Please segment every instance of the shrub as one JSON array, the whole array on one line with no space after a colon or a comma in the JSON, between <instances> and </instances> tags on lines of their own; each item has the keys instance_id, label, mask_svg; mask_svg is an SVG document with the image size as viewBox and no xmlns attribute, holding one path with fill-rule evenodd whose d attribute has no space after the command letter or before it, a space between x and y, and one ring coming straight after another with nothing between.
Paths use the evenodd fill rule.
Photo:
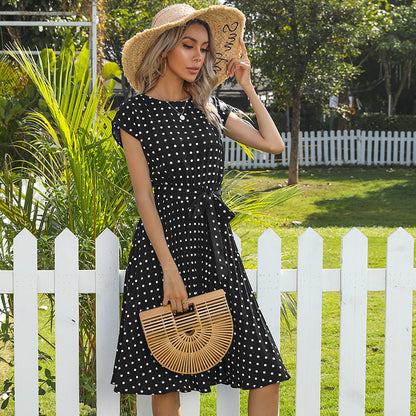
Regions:
<instances>
[{"instance_id":1,"label":"shrub","mask_svg":"<svg viewBox=\"0 0 416 416\"><path fill-rule=\"evenodd\" d=\"M382 113L365 113L363 114L358 114L351 116L351 128L355 130L359 129L360 130L385 131L416 131L416 115L398 115L388 116Z\"/></svg>"}]
</instances>

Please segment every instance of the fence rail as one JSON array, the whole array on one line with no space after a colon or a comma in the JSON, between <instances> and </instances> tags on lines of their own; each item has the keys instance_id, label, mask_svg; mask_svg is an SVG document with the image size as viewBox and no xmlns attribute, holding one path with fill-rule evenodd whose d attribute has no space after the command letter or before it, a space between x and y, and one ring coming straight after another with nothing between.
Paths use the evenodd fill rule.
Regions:
<instances>
[{"instance_id":1,"label":"fence rail","mask_svg":"<svg viewBox=\"0 0 416 416\"><path fill-rule=\"evenodd\" d=\"M416 132L406 132L350 131L301 132L299 147L299 166L315 166L328 165L332 166L351 165L365 165L370 166L387 165L400 165L407 166L416 165ZM255 169L274 168L278 166L288 166L289 162L291 143L291 133L282 133L282 137L286 146L284 152L280 155L275 155L254 151L254 159L250 158L234 141L226 137L224 138L225 154L225 164L227 168L246 169Z\"/></svg>"},{"instance_id":2,"label":"fence rail","mask_svg":"<svg viewBox=\"0 0 416 416\"><path fill-rule=\"evenodd\" d=\"M413 293L416 289L416 270L414 266L414 239L400 227L387 240L387 269L368 269L367 237L354 228L342 238L341 269L323 269L323 240L314 230L308 229L298 239L298 270L281 270L281 239L269 228L258 239L258 270L248 270L249 278L270 329L278 344L280 340L280 291L297 292L298 307L296 361L296 416L320 415L322 293L328 291L341 292L339 388L339 416L365 416L365 407L367 291L386 291L384 393L384 416L410 416L411 400L412 310ZM124 282L124 272L119 270L118 241L112 231L106 230L96 240L96 270L78 270L78 240L67 228L55 240L55 270L37 270L37 240L26 230L21 231L14 240L14 270L0 270L0 293L14 293L14 306L15 416L33 416L38 414L38 315L37 294L42 293L54 293L56 297L55 327L56 357L56 414L63 416L79 416L78 332L79 328L78 293L96 293L97 416L120 416L120 396L112 391L110 381L116 348L119 320L119 298ZM240 416L239 390L221 385L217 389L217 416ZM197 416L201 412L199 392L182 394L182 415ZM151 416L150 396L138 396L137 416Z\"/></svg>"}]
</instances>

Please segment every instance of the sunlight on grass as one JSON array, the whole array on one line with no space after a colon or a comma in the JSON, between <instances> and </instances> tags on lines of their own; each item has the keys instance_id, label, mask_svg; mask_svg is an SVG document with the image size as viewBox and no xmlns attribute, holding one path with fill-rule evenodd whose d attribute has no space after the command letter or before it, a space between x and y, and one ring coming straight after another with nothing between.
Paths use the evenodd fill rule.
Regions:
<instances>
[{"instance_id":1,"label":"sunlight on grass","mask_svg":"<svg viewBox=\"0 0 416 416\"><path fill-rule=\"evenodd\" d=\"M413 210L416 205L416 171L408 168L364 168L360 167L302 169L299 176L300 186L304 193L288 201L282 206L271 210L267 213L272 217L271 227L282 239L282 268L297 268L297 238L310 226L324 239L324 268L340 268L341 239L352 227L356 227L368 238L369 250L369 268L385 267L387 237L395 231L398 227L402 227L416 238L416 217ZM258 220L252 219L235 228L235 232L242 237L242 253L245 266L249 268L257 268L257 239L266 229L267 225ZM261 194L284 184L287 177L287 170L275 170L275 171L253 172L244 179Z\"/></svg>"}]
</instances>

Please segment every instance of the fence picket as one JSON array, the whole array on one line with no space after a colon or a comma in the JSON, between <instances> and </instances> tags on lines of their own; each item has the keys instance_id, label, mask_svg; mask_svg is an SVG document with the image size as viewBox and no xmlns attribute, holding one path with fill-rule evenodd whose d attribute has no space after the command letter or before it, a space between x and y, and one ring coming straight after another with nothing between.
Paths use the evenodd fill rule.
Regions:
<instances>
[{"instance_id":1,"label":"fence picket","mask_svg":"<svg viewBox=\"0 0 416 416\"><path fill-rule=\"evenodd\" d=\"M343 138L339 138L339 139L336 143L336 159L335 164L338 165L342 165L344 159L342 153L342 146Z\"/></svg>"},{"instance_id":2,"label":"fence picket","mask_svg":"<svg viewBox=\"0 0 416 416\"><path fill-rule=\"evenodd\" d=\"M258 238L258 280L257 299L261 310L273 337L277 345L280 346L280 281L281 259L281 239L270 227Z\"/></svg>"},{"instance_id":3,"label":"fence picket","mask_svg":"<svg viewBox=\"0 0 416 416\"><path fill-rule=\"evenodd\" d=\"M361 144L360 150L362 160L361 160L360 164L365 165L371 165L371 153L373 134L371 131L367 132L367 138L364 131L359 131ZM369 158L370 155L370 160Z\"/></svg>"},{"instance_id":4,"label":"fence picket","mask_svg":"<svg viewBox=\"0 0 416 416\"><path fill-rule=\"evenodd\" d=\"M299 161L302 161L302 165L305 165L306 163L304 156L304 134L303 132L299 132ZM307 132L306 133L307 135Z\"/></svg>"},{"instance_id":5,"label":"fence picket","mask_svg":"<svg viewBox=\"0 0 416 416\"><path fill-rule=\"evenodd\" d=\"M316 148L317 142L315 134L316 133L312 131L311 133L310 131L310 140L311 152L310 165L315 166L316 164Z\"/></svg>"},{"instance_id":6,"label":"fence picket","mask_svg":"<svg viewBox=\"0 0 416 416\"><path fill-rule=\"evenodd\" d=\"M98 237L96 241L96 348L97 364L96 368L97 386L97 413L101 416L120 416L120 394L114 392L113 387L110 383L111 380L117 344L117 338L119 326L119 308L120 302L119 279L119 246L117 236L108 229L105 229Z\"/></svg>"},{"instance_id":7,"label":"fence picket","mask_svg":"<svg viewBox=\"0 0 416 416\"><path fill-rule=\"evenodd\" d=\"M381 132L376 131L378 141L379 145L379 152L377 153L379 156L378 164L381 165L385 165L385 160L387 141L386 132L383 131Z\"/></svg>"},{"instance_id":8,"label":"fence picket","mask_svg":"<svg viewBox=\"0 0 416 416\"><path fill-rule=\"evenodd\" d=\"M379 165L384 164L384 151L385 145L380 136L380 132L375 130L374 135L374 142L373 146L374 152L372 158L373 162L371 164L371 158L370 160L370 164Z\"/></svg>"},{"instance_id":9,"label":"fence picket","mask_svg":"<svg viewBox=\"0 0 416 416\"><path fill-rule=\"evenodd\" d=\"M368 257L367 238L354 227L342 239L341 272L341 296L340 341L339 388L339 416L365 416L366 355L366 325L367 303L367 271Z\"/></svg>"},{"instance_id":10,"label":"fence picket","mask_svg":"<svg viewBox=\"0 0 416 416\"><path fill-rule=\"evenodd\" d=\"M290 157L292 145L292 139L290 131L289 133L287 133L288 140L287 155L287 166L289 166Z\"/></svg>"},{"instance_id":11,"label":"fence picket","mask_svg":"<svg viewBox=\"0 0 416 416\"><path fill-rule=\"evenodd\" d=\"M399 145L399 140L398 133L397 131L393 133L393 137L392 146L393 146L392 151L392 163L394 164L398 164Z\"/></svg>"},{"instance_id":12,"label":"fence picket","mask_svg":"<svg viewBox=\"0 0 416 416\"><path fill-rule=\"evenodd\" d=\"M230 141L230 145L229 147L230 151L230 155L229 160L231 166L233 167L235 166L236 158L237 147L235 142L234 141Z\"/></svg>"},{"instance_id":13,"label":"fence picket","mask_svg":"<svg viewBox=\"0 0 416 416\"><path fill-rule=\"evenodd\" d=\"M329 152L329 146L330 140L333 141L335 136L335 132L333 131L332 130L328 136L328 131L324 131L323 151L324 155L324 164L327 165L330 163ZM329 137L330 139L327 138Z\"/></svg>"},{"instance_id":14,"label":"fence picket","mask_svg":"<svg viewBox=\"0 0 416 416\"><path fill-rule=\"evenodd\" d=\"M298 239L298 269L297 282L298 286L297 311L297 342L296 365L296 416L318 416L320 412L321 330L322 304L322 278L323 244L322 238L309 227Z\"/></svg>"},{"instance_id":15,"label":"fence picket","mask_svg":"<svg viewBox=\"0 0 416 416\"><path fill-rule=\"evenodd\" d=\"M406 166L410 166L411 165L412 155L412 144L414 148L414 143L412 140L411 132L409 130L406 134L406 139L405 144L406 142L405 155L405 162Z\"/></svg>"},{"instance_id":16,"label":"fence picket","mask_svg":"<svg viewBox=\"0 0 416 416\"><path fill-rule=\"evenodd\" d=\"M406 133L402 131L401 133L400 131L399 148L399 157L398 164L402 165L405 164L405 139Z\"/></svg>"},{"instance_id":17,"label":"fence picket","mask_svg":"<svg viewBox=\"0 0 416 416\"><path fill-rule=\"evenodd\" d=\"M219 384L217 387L217 398L216 396L217 409L216 416L240 416L240 390L236 388L233 388L227 385Z\"/></svg>"},{"instance_id":18,"label":"fence picket","mask_svg":"<svg viewBox=\"0 0 416 416\"><path fill-rule=\"evenodd\" d=\"M55 355L56 387L56 415L61 416L74 416L79 415L79 334L78 265L78 239L67 228L59 234L55 240Z\"/></svg>"},{"instance_id":19,"label":"fence picket","mask_svg":"<svg viewBox=\"0 0 416 416\"><path fill-rule=\"evenodd\" d=\"M356 141L357 157L357 164L364 165L365 165L365 159L364 157L366 153L365 150L365 143L363 140L362 134L360 130L355 131L357 132L351 131L350 134L353 135Z\"/></svg>"},{"instance_id":20,"label":"fence picket","mask_svg":"<svg viewBox=\"0 0 416 416\"><path fill-rule=\"evenodd\" d=\"M380 149L379 151L380 145L380 138L378 132L379 131L375 131L373 136L368 136L372 138L371 143L369 143L369 147L367 149L368 154L367 157L367 165L372 165L372 164L376 165L380 164Z\"/></svg>"},{"instance_id":21,"label":"fence picket","mask_svg":"<svg viewBox=\"0 0 416 416\"><path fill-rule=\"evenodd\" d=\"M411 357L412 347L412 309L413 293L412 277L414 242L413 237L400 227L387 240L386 301L385 344L384 389L384 416L410 416Z\"/></svg>"},{"instance_id":22,"label":"fence picket","mask_svg":"<svg viewBox=\"0 0 416 416\"><path fill-rule=\"evenodd\" d=\"M309 150L311 146L311 142L309 132L304 132L303 134L304 150L304 154L305 166L310 166L311 162L310 154Z\"/></svg>"},{"instance_id":23,"label":"fence picket","mask_svg":"<svg viewBox=\"0 0 416 416\"><path fill-rule=\"evenodd\" d=\"M37 290L37 240L27 229L23 229L14 239L13 247L14 255L14 337L15 405L15 416L37 415L39 411L38 388L38 313Z\"/></svg>"},{"instance_id":24,"label":"fence picket","mask_svg":"<svg viewBox=\"0 0 416 416\"><path fill-rule=\"evenodd\" d=\"M348 160L350 160L352 164L357 164L358 160L356 152L356 142L353 131L351 131L349 136L347 131L344 131L344 137L348 137L347 141L348 141L347 149L348 147L349 149Z\"/></svg>"},{"instance_id":25,"label":"fence picket","mask_svg":"<svg viewBox=\"0 0 416 416\"><path fill-rule=\"evenodd\" d=\"M136 415L139 416L148 416L152 415L152 396L150 395L136 395ZM96 416L100 416L102 415L98 415Z\"/></svg>"},{"instance_id":26,"label":"fence picket","mask_svg":"<svg viewBox=\"0 0 416 416\"><path fill-rule=\"evenodd\" d=\"M386 164L389 165L392 163L392 151L393 145L392 147L393 140L393 136L391 131L388 131L386 135Z\"/></svg>"},{"instance_id":27,"label":"fence picket","mask_svg":"<svg viewBox=\"0 0 416 416\"><path fill-rule=\"evenodd\" d=\"M180 396L181 406L181 410L182 416L199 416L200 414L200 393L196 391L191 391L193 392L185 393L181 393Z\"/></svg>"},{"instance_id":28,"label":"fence picket","mask_svg":"<svg viewBox=\"0 0 416 416\"><path fill-rule=\"evenodd\" d=\"M323 159L322 158L322 148L323 142L322 133L323 132L319 131L317 133L317 164L322 164Z\"/></svg>"},{"instance_id":29,"label":"fence picket","mask_svg":"<svg viewBox=\"0 0 416 416\"><path fill-rule=\"evenodd\" d=\"M339 144L341 147L342 143L338 138L340 136L340 132L338 130L334 135L334 140L333 140L327 144L329 145L330 157L329 164L334 166L335 164L336 166L335 149L338 143L338 139L339 140ZM332 131L331 134L333 133Z\"/></svg>"}]
</instances>

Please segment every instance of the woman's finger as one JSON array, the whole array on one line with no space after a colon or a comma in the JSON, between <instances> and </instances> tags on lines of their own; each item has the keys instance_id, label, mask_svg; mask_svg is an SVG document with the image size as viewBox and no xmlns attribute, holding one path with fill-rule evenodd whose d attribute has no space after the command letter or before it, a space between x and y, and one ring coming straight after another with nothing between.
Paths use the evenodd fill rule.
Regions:
<instances>
[{"instance_id":1,"label":"woman's finger","mask_svg":"<svg viewBox=\"0 0 416 416\"><path fill-rule=\"evenodd\" d=\"M242 68L244 69L249 68L249 64L241 59L242 58L233 58L230 62L227 70L227 74L234 76L235 72L237 68Z\"/></svg>"},{"instance_id":2,"label":"woman's finger","mask_svg":"<svg viewBox=\"0 0 416 416\"><path fill-rule=\"evenodd\" d=\"M177 298L176 301L176 306L177 312L183 312L183 306L181 298Z\"/></svg>"},{"instance_id":3,"label":"woman's finger","mask_svg":"<svg viewBox=\"0 0 416 416\"><path fill-rule=\"evenodd\" d=\"M232 76L234 76L237 70L240 69L243 71L249 71L250 69L250 65L245 62L240 62L233 65L233 69Z\"/></svg>"},{"instance_id":4,"label":"woman's finger","mask_svg":"<svg viewBox=\"0 0 416 416\"><path fill-rule=\"evenodd\" d=\"M170 300L171 308L171 309L173 313L177 313L179 311L178 309L178 305L176 301L177 300L172 299Z\"/></svg>"},{"instance_id":5,"label":"woman's finger","mask_svg":"<svg viewBox=\"0 0 416 416\"><path fill-rule=\"evenodd\" d=\"M167 296L166 295L165 293L162 304L164 306L168 305L169 301Z\"/></svg>"}]
</instances>

